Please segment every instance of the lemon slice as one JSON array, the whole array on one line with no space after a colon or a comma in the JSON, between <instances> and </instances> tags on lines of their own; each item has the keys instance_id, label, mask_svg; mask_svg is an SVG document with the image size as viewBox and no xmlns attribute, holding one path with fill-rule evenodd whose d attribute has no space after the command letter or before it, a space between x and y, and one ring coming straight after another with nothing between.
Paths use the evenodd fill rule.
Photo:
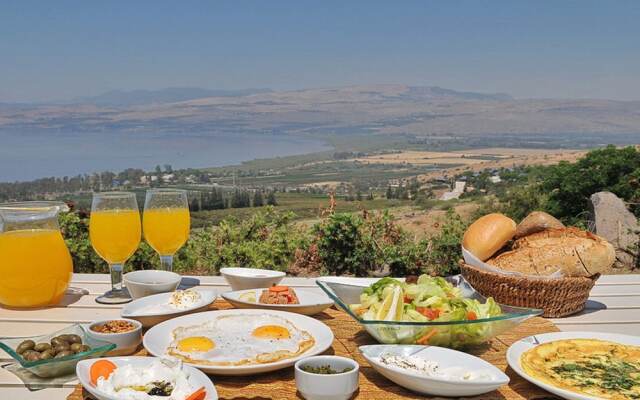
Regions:
<instances>
[{"instance_id":1,"label":"lemon slice","mask_svg":"<svg viewBox=\"0 0 640 400\"><path fill-rule=\"evenodd\" d=\"M251 291L250 292L246 292L242 294L239 296L239 300L247 302L250 302L255 303L256 301L256 296L255 292Z\"/></svg>"},{"instance_id":2,"label":"lemon slice","mask_svg":"<svg viewBox=\"0 0 640 400\"><path fill-rule=\"evenodd\" d=\"M393 291L386 296L380 308L377 313L376 318L377 320L390 321L401 321L402 319L404 309L403 304L402 298L403 292L401 286L394 286Z\"/></svg>"}]
</instances>

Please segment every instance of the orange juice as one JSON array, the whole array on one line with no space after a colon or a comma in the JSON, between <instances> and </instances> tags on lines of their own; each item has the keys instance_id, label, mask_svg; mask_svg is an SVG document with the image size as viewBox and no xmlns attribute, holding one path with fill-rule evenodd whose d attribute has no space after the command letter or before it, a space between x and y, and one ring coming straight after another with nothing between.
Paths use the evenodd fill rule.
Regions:
<instances>
[{"instance_id":1,"label":"orange juice","mask_svg":"<svg viewBox=\"0 0 640 400\"><path fill-rule=\"evenodd\" d=\"M144 237L151 247L162 256L173 255L187 240L189 236L190 226L190 216L188 208L153 208L151 209L146 209L143 214L143 225Z\"/></svg>"},{"instance_id":2,"label":"orange juice","mask_svg":"<svg viewBox=\"0 0 640 400\"><path fill-rule=\"evenodd\" d=\"M106 210L104 211L92 211L90 218L90 237L92 245L99 256L110 264L123 264L127 259L131 257L138 247L141 237L141 233L140 216L138 210Z\"/></svg>"},{"instance_id":3,"label":"orange juice","mask_svg":"<svg viewBox=\"0 0 640 400\"><path fill-rule=\"evenodd\" d=\"M60 232L52 229L32 229L8 231L0 234L0 303L12 307L35 307L58 304L65 292L72 277L73 268L71 257Z\"/></svg>"}]
</instances>

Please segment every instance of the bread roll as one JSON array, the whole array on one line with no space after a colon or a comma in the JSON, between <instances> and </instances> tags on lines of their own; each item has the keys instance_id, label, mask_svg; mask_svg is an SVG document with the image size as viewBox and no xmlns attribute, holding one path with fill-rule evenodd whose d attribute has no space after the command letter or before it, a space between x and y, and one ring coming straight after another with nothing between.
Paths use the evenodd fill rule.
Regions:
<instances>
[{"instance_id":1,"label":"bread roll","mask_svg":"<svg viewBox=\"0 0 640 400\"><path fill-rule=\"evenodd\" d=\"M475 221L466 231L463 237L462 245L467 250L483 261L487 260L513 238L516 230L516 223L511 219L499 213L492 213L484 216Z\"/></svg>"},{"instance_id":2,"label":"bread roll","mask_svg":"<svg viewBox=\"0 0 640 400\"><path fill-rule=\"evenodd\" d=\"M557 229L564 228L564 225L559 220L547 213L539 211L532 212L517 225L515 237L519 238L548 229Z\"/></svg>"},{"instance_id":3,"label":"bread roll","mask_svg":"<svg viewBox=\"0 0 640 400\"><path fill-rule=\"evenodd\" d=\"M589 232L583 231L577 228L572 227L560 229L550 229L527 236L514 242L512 251L506 252L486 262L507 271L514 271L532 275L550 275L557 271L561 271L566 276L590 276L604 272L612 266L615 260L615 251L612 245L602 238Z\"/></svg>"}]
</instances>

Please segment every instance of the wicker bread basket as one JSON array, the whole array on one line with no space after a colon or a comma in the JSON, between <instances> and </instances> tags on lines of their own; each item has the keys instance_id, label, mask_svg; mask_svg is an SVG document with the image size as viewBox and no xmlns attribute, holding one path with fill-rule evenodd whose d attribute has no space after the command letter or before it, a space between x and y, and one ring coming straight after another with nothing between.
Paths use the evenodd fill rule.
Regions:
<instances>
[{"instance_id":1,"label":"wicker bread basket","mask_svg":"<svg viewBox=\"0 0 640 400\"><path fill-rule=\"evenodd\" d=\"M487 297L491 296L499 303L514 306L543 309L544 311L543 317L563 317L583 310L591 289L600 275L597 274L591 277L567 277L555 279L539 279L504 275L483 270L465 263L461 261L460 266L463 276L478 292Z\"/></svg>"}]
</instances>

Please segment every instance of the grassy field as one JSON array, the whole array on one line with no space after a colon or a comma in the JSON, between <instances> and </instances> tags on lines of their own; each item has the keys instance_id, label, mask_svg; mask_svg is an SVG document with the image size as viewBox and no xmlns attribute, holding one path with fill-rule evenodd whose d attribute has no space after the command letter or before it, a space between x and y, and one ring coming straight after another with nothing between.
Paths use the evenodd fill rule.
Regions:
<instances>
[{"instance_id":1,"label":"grassy field","mask_svg":"<svg viewBox=\"0 0 640 400\"><path fill-rule=\"evenodd\" d=\"M303 186L325 181L354 183L359 182L375 187L380 185L385 186L388 180L402 178L419 175L442 168L452 168L459 165L454 163L444 164L414 165L404 165L400 162L396 164L370 164L348 161L326 161L307 164L281 170L276 174L263 176L223 177L215 181L222 185L231 185L235 179L236 184L254 186Z\"/></svg>"}]
</instances>

